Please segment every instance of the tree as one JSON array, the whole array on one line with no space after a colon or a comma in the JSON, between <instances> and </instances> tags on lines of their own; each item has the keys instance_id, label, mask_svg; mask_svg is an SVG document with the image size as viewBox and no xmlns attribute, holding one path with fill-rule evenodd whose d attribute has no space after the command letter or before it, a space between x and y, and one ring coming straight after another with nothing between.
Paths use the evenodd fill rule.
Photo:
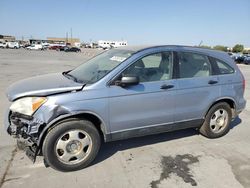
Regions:
<instances>
[{"instance_id":1,"label":"tree","mask_svg":"<svg viewBox=\"0 0 250 188\"><path fill-rule=\"evenodd\" d=\"M213 49L212 48L211 46L204 45L202 45L198 47L209 49Z\"/></svg>"},{"instance_id":2,"label":"tree","mask_svg":"<svg viewBox=\"0 0 250 188\"><path fill-rule=\"evenodd\" d=\"M213 49L222 51L227 52L228 47L221 45L217 45L213 47Z\"/></svg>"},{"instance_id":3,"label":"tree","mask_svg":"<svg viewBox=\"0 0 250 188\"><path fill-rule=\"evenodd\" d=\"M233 48L233 52L238 53L238 52L242 52L244 49L244 45L240 44L236 44Z\"/></svg>"}]
</instances>

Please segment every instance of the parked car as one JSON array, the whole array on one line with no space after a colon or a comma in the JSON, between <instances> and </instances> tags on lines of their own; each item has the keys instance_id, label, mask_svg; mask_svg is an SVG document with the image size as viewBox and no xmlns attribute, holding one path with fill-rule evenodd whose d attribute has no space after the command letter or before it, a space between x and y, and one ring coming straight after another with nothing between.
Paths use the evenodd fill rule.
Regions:
<instances>
[{"instance_id":1,"label":"parked car","mask_svg":"<svg viewBox=\"0 0 250 188\"><path fill-rule=\"evenodd\" d=\"M4 42L0 42L0 48L6 48L6 43Z\"/></svg>"},{"instance_id":2,"label":"parked car","mask_svg":"<svg viewBox=\"0 0 250 188\"><path fill-rule=\"evenodd\" d=\"M30 46L26 47L27 50L43 50L43 46L40 44L33 44Z\"/></svg>"},{"instance_id":3,"label":"parked car","mask_svg":"<svg viewBox=\"0 0 250 188\"><path fill-rule=\"evenodd\" d=\"M240 56L239 56L235 58L235 62L239 64L243 63L243 62L245 58L246 57L242 55Z\"/></svg>"},{"instance_id":4,"label":"parked car","mask_svg":"<svg viewBox=\"0 0 250 188\"><path fill-rule=\"evenodd\" d=\"M6 42L6 48L9 48L16 49L20 48L20 46L18 42Z\"/></svg>"},{"instance_id":5,"label":"parked car","mask_svg":"<svg viewBox=\"0 0 250 188\"><path fill-rule=\"evenodd\" d=\"M27 48L27 47L31 46L31 45L27 43L25 44L24 44L23 48Z\"/></svg>"},{"instance_id":6,"label":"parked car","mask_svg":"<svg viewBox=\"0 0 250 188\"><path fill-rule=\"evenodd\" d=\"M49 46L50 51L51 50L55 50L60 51L60 49L62 49L66 46L56 45L52 45L54 46Z\"/></svg>"},{"instance_id":7,"label":"parked car","mask_svg":"<svg viewBox=\"0 0 250 188\"><path fill-rule=\"evenodd\" d=\"M60 48L60 51L65 51L70 47L67 46L63 46L65 47Z\"/></svg>"},{"instance_id":8,"label":"parked car","mask_svg":"<svg viewBox=\"0 0 250 188\"><path fill-rule=\"evenodd\" d=\"M249 63L250 65L250 55L247 55L244 59L243 63L248 65Z\"/></svg>"},{"instance_id":9,"label":"parked car","mask_svg":"<svg viewBox=\"0 0 250 188\"><path fill-rule=\"evenodd\" d=\"M72 48L67 48L63 51L68 52L81 52L81 49L80 49L76 47L70 47Z\"/></svg>"},{"instance_id":10,"label":"parked car","mask_svg":"<svg viewBox=\"0 0 250 188\"><path fill-rule=\"evenodd\" d=\"M97 156L102 140L105 142L188 128L197 128L201 134L209 138L218 138L228 133L231 121L245 108L246 102L244 98L245 80L239 68L229 56L223 52L201 48L178 46L153 46L151 47L125 47L109 50L91 59L73 70L57 73L44 75L26 79L13 84L7 89L7 97L12 103L5 116L5 127L8 133L18 139L19 145L25 146L27 155L33 162L38 154L43 155L45 164L61 171L71 171L81 169L89 165Z\"/></svg>"},{"instance_id":11,"label":"parked car","mask_svg":"<svg viewBox=\"0 0 250 188\"><path fill-rule=\"evenodd\" d=\"M93 48L93 44L91 43L87 43L83 46L86 48Z\"/></svg>"}]
</instances>

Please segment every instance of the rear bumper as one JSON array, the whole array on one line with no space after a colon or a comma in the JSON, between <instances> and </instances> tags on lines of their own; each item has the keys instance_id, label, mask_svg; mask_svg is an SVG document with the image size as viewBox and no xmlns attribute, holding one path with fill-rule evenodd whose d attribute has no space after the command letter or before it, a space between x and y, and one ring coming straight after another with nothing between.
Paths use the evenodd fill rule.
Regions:
<instances>
[{"instance_id":1,"label":"rear bumper","mask_svg":"<svg viewBox=\"0 0 250 188\"><path fill-rule=\"evenodd\" d=\"M246 105L246 101L243 97L239 102L237 106L236 107L236 111L235 109L236 117L238 115L245 109Z\"/></svg>"}]
</instances>

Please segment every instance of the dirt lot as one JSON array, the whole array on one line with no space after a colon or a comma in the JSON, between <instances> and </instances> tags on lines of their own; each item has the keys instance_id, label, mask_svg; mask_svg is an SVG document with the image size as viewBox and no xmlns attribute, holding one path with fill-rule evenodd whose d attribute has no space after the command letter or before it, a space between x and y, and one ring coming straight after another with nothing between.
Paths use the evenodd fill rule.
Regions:
<instances>
[{"instance_id":1,"label":"dirt lot","mask_svg":"<svg viewBox=\"0 0 250 188\"><path fill-rule=\"evenodd\" d=\"M2 127L0 130L0 188L35 188L51 187L55 188L72 187L112 187L116 188L121 187L150 187L154 188L159 187L190 187L194 186L201 187L226 187L250 187L250 115L250 106L249 102L244 112L232 122L231 129L228 135L222 138L211 140L203 137L194 130L187 130L150 136L103 144L100 152L97 158L91 166L80 171L69 173L64 173L58 172L50 168L45 168L41 158L33 165L23 152L17 150L13 139L6 134ZM3 115L8 103L4 93L9 84L24 78L40 74L63 71L68 70L85 61L99 51L88 50L81 53L68 53L52 51L40 51L12 50L0 49L0 68L1 72L0 77L0 121L3 122ZM244 65L239 65L246 79L246 87L245 98L250 102L250 66Z\"/></svg>"}]
</instances>

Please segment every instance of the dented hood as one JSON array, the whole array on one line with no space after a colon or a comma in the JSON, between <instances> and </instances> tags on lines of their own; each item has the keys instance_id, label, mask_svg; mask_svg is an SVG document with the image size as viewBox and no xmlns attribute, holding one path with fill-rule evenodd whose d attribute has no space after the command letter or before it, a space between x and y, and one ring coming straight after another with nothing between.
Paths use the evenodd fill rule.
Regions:
<instances>
[{"instance_id":1,"label":"dented hood","mask_svg":"<svg viewBox=\"0 0 250 188\"><path fill-rule=\"evenodd\" d=\"M48 74L29 78L19 81L13 84L7 89L7 93L6 93L9 100L12 101L18 98L24 97L27 96L45 96L59 93L68 92L79 90L81 90L84 85L83 83L78 83L70 79L65 77L62 73L56 73L52 74Z\"/></svg>"}]
</instances>

